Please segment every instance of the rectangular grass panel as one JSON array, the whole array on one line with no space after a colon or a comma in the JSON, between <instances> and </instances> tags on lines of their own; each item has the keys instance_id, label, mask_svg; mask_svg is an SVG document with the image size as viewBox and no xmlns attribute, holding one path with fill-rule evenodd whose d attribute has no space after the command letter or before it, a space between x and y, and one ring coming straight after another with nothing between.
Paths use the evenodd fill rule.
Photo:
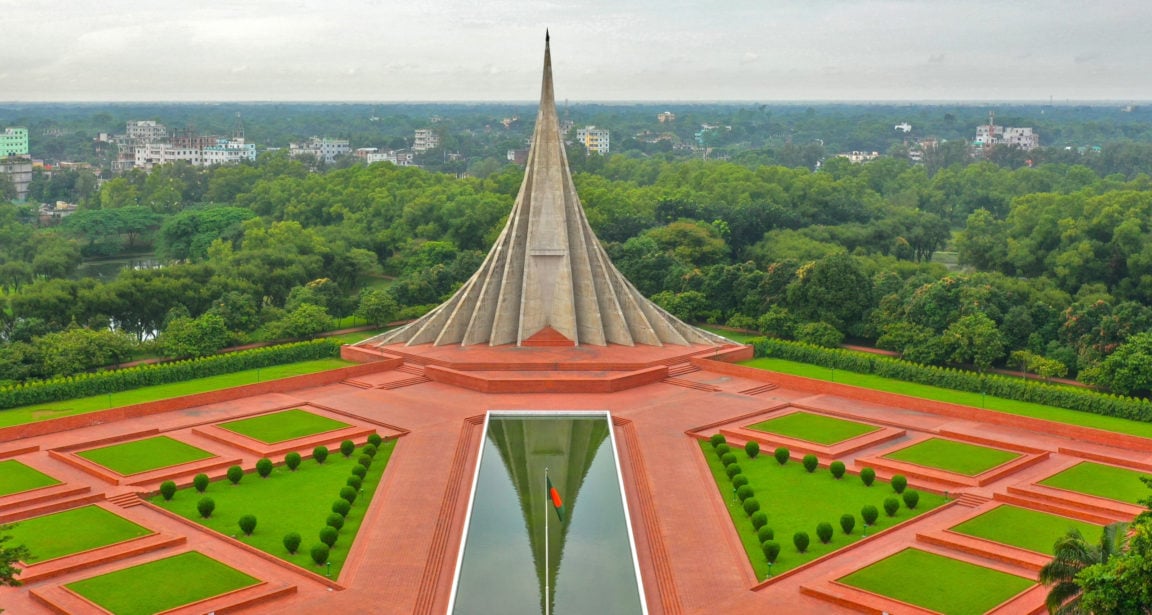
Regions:
<instances>
[{"instance_id":1,"label":"rectangular grass panel","mask_svg":"<svg viewBox=\"0 0 1152 615\"><path fill-rule=\"evenodd\" d=\"M265 415L217 424L222 428L267 444L273 444L350 427L347 423L315 414L301 409L290 409Z\"/></svg>"},{"instance_id":2,"label":"rectangular grass panel","mask_svg":"<svg viewBox=\"0 0 1152 615\"><path fill-rule=\"evenodd\" d=\"M1020 457L1019 453L939 438L932 438L916 444L883 456L885 458L943 470L969 476L977 475Z\"/></svg>"},{"instance_id":3,"label":"rectangular grass panel","mask_svg":"<svg viewBox=\"0 0 1152 615\"><path fill-rule=\"evenodd\" d=\"M878 479L870 486L865 486L857 475L847 474L836 480L826 467L809 474L800 462L792 461L781 467L771 455L762 455L750 460L742 447L733 447L732 452L764 512L781 548L777 561L769 568L750 518L735 495L731 482L713 447L706 441L701 443L702 452L757 577L762 579L799 566L924 513L946 503L941 495L921 491L918 506L910 511L901 501L894 517L884 513L883 505L886 498L899 498L889 483ZM830 522L834 527L834 535L829 543L823 544L817 538L814 527L821 522ZM866 505L875 506L880 514L873 527L865 528L859 512ZM812 543L802 554L793 546L792 537L798 531L808 532ZM852 533L846 536L838 525L842 514L853 514L856 523Z\"/></svg>"},{"instance_id":4,"label":"rectangular grass panel","mask_svg":"<svg viewBox=\"0 0 1152 615\"><path fill-rule=\"evenodd\" d=\"M280 463L266 479L249 471L236 486L225 480L212 481L203 495L190 486L178 490L169 502L158 495L149 498L151 503L294 564L320 574L328 574L329 570L312 562L308 549L318 542L317 533L325 524L333 503L337 499L361 453L360 446L348 459L335 450L322 465L308 458L293 472ZM395 446L395 440L387 440L382 443L367 472L361 487L330 554L332 579L338 577ZM299 533L303 539L298 553L289 554L282 543L283 536L292 532ZM213 498L217 506L209 519L202 518L197 511L197 502L204 496ZM250 537L239 531L238 520L245 513L257 517L257 527Z\"/></svg>"},{"instance_id":5,"label":"rectangular grass panel","mask_svg":"<svg viewBox=\"0 0 1152 615\"><path fill-rule=\"evenodd\" d=\"M25 563L36 563L90 550L149 535L154 532L94 504L73 509L23 520L17 523L9 532L12 536L14 544L24 544L32 554Z\"/></svg>"},{"instance_id":6,"label":"rectangular grass panel","mask_svg":"<svg viewBox=\"0 0 1152 615\"><path fill-rule=\"evenodd\" d=\"M1053 555L1053 544L1071 529L1077 529L1092 545L1099 541L1101 526L1083 521L1057 515L1009 505L1002 505L983 514L950 528L950 531L996 542L1048 555Z\"/></svg>"},{"instance_id":7,"label":"rectangular grass panel","mask_svg":"<svg viewBox=\"0 0 1152 615\"><path fill-rule=\"evenodd\" d=\"M1141 500L1148 497L1150 491L1139 478L1150 474L1133 470L1092 462L1085 461L1041 481L1038 484L1138 505Z\"/></svg>"},{"instance_id":8,"label":"rectangular grass panel","mask_svg":"<svg viewBox=\"0 0 1152 615\"><path fill-rule=\"evenodd\" d=\"M787 415L771 419L749 426L750 429L824 445L832 445L846 440L877 431L880 427L859 422L804 412L795 412Z\"/></svg>"},{"instance_id":9,"label":"rectangular grass panel","mask_svg":"<svg viewBox=\"0 0 1152 615\"><path fill-rule=\"evenodd\" d=\"M839 579L840 583L949 615L981 615L1030 587L1034 582L1025 578L912 548L908 548Z\"/></svg>"},{"instance_id":10,"label":"rectangular grass panel","mask_svg":"<svg viewBox=\"0 0 1152 615\"><path fill-rule=\"evenodd\" d=\"M148 615L171 609L260 583L259 580L198 552L192 551L64 585L69 589L116 615Z\"/></svg>"},{"instance_id":11,"label":"rectangular grass panel","mask_svg":"<svg viewBox=\"0 0 1152 615\"><path fill-rule=\"evenodd\" d=\"M79 452L77 455L123 475L131 475L213 457L212 453L166 436L158 436Z\"/></svg>"},{"instance_id":12,"label":"rectangular grass panel","mask_svg":"<svg viewBox=\"0 0 1152 615\"><path fill-rule=\"evenodd\" d=\"M44 487L60 484L60 481L15 460L0 461L0 497Z\"/></svg>"}]
</instances>

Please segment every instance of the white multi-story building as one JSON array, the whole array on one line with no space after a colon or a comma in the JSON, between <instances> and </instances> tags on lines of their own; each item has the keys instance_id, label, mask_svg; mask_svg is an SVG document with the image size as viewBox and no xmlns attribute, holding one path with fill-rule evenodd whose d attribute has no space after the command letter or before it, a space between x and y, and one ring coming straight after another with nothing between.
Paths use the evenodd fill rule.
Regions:
<instances>
[{"instance_id":1,"label":"white multi-story building","mask_svg":"<svg viewBox=\"0 0 1152 615\"><path fill-rule=\"evenodd\" d=\"M217 139L216 144L204 147L202 151L202 161L203 165L231 164L256 160L256 153L255 144L246 142L243 138L224 139Z\"/></svg>"},{"instance_id":2,"label":"white multi-story building","mask_svg":"<svg viewBox=\"0 0 1152 615\"><path fill-rule=\"evenodd\" d=\"M370 152L365 155L365 160L367 164L371 164L379 162L389 162L397 166L414 166L414 153L410 150L391 150L383 152Z\"/></svg>"},{"instance_id":3,"label":"white multi-story building","mask_svg":"<svg viewBox=\"0 0 1152 615\"><path fill-rule=\"evenodd\" d=\"M319 161L329 164L334 163L337 156L348 154L352 151L348 139L339 139L312 137L305 143L290 143L290 156L295 157L308 155L314 157Z\"/></svg>"},{"instance_id":4,"label":"white multi-story building","mask_svg":"<svg viewBox=\"0 0 1152 615\"><path fill-rule=\"evenodd\" d=\"M430 129L416 129L414 136L414 140L412 149L418 152L422 152L440 147L440 136Z\"/></svg>"},{"instance_id":5,"label":"white multi-story building","mask_svg":"<svg viewBox=\"0 0 1152 615\"><path fill-rule=\"evenodd\" d=\"M150 172L154 166L184 161L194 166L200 166L204 164L202 151L200 148L174 145L169 143L143 143L135 146L133 150L134 156L134 167Z\"/></svg>"},{"instance_id":6,"label":"white multi-story building","mask_svg":"<svg viewBox=\"0 0 1152 615\"><path fill-rule=\"evenodd\" d=\"M22 201L27 198L29 184L32 182L33 164L32 160L26 156L13 156L0 159L0 175L5 176L14 185L16 194L16 199Z\"/></svg>"},{"instance_id":7,"label":"white multi-story building","mask_svg":"<svg viewBox=\"0 0 1152 615\"><path fill-rule=\"evenodd\" d=\"M994 125L994 114L990 114L988 124L977 126L976 135L972 145L978 150L984 150L994 145L1004 145L1016 147L1028 151L1040 147L1038 134L1030 127L1009 127Z\"/></svg>"},{"instance_id":8,"label":"white multi-story building","mask_svg":"<svg viewBox=\"0 0 1152 615\"><path fill-rule=\"evenodd\" d=\"M576 130L576 140L584 145L588 153L608 154L610 151L610 131L606 129L600 129L593 126L587 126Z\"/></svg>"},{"instance_id":9,"label":"white multi-story building","mask_svg":"<svg viewBox=\"0 0 1152 615\"><path fill-rule=\"evenodd\" d=\"M130 139L142 142L149 143L163 140L167 138L168 134L166 126L153 121L128 121L126 128L126 136Z\"/></svg>"},{"instance_id":10,"label":"white multi-story building","mask_svg":"<svg viewBox=\"0 0 1152 615\"><path fill-rule=\"evenodd\" d=\"M18 156L23 157L29 155L29 143L28 132L27 128L12 127L4 129L0 134L0 159L12 156Z\"/></svg>"}]
</instances>

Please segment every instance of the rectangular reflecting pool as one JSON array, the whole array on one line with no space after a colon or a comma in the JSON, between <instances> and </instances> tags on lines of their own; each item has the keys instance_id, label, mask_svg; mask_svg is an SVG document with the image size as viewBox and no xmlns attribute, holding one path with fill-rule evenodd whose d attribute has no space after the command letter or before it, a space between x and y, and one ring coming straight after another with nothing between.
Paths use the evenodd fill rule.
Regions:
<instances>
[{"instance_id":1,"label":"rectangular reflecting pool","mask_svg":"<svg viewBox=\"0 0 1152 615\"><path fill-rule=\"evenodd\" d=\"M487 417L449 609L453 615L544 615L571 615L597 613L627 615L647 613L609 416L608 412L491 412Z\"/></svg>"}]
</instances>

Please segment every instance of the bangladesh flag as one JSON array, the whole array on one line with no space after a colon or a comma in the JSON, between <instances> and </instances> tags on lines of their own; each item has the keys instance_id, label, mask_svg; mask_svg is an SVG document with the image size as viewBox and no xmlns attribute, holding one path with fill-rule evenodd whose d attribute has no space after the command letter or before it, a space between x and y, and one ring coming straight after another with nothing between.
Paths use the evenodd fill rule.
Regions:
<instances>
[{"instance_id":1,"label":"bangladesh flag","mask_svg":"<svg viewBox=\"0 0 1152 615\"><path fill-rule=\"evenodd\" d=\"M564 523L564 508L562 500L558 491L552 484L550 478L546 476L548 495L561 523Z\"/></svg>"}]
</instances>

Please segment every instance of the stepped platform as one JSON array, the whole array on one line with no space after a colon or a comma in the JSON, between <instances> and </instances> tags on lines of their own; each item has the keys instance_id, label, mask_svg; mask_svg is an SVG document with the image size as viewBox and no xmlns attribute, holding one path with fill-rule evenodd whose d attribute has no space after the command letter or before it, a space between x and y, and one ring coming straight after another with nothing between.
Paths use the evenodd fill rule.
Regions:
<instances>
[{"instance_id":1,"label":"stepped platform","mask_svg":"<svg viewBox=\"0 0 1152 615\"><path fill-rule=\"evenodd\" d=\"M269 603L297 592L297 587L293 585L262 582L252 586L164 611L164 615L201 615L205 613L217 613L232 612ZM102 613L106 611L60 584L30 589L30 594L34 600L54 613L65 615L80 613Z\"/></svg>"},{"instance_id":2,"label":"stepped platform","mask_svg":"<svg viewBox=\"0 0 1152 615\"><path fill-rule=\"evenodd\" d=\"M29 565L24 568L19 578L25 584L34 583L152 552L183 545L187 543L187 537L157 533L87 551Z\"/></svg>"},{"instance_id":3,"label":"stepped platform","mask_svg":"<svg viewBox=\"0 0 1152 615\"><path fill-rule=\"evenodd\" d=\"M897 474L903 474L913 481L920 482L924 481L953 488L980 487L993 483L1019 471L1046 461L1050 457L1050 452L985 438L972 438L952 433L950 439L1008 451L1019 454L1016 458L977 474L969 475L954 472L943 469L887 458L887 455L933 438L934 436L925 434L904 443L899 447L883 451L878 454L858 458L854 461L858 467L868 466L874 468L880 476L882 471L885 477Z\"/></svg>"},{"instance_id":4,"label":"stepped platform","mask_svg":"<svg viewBox=\"0 0 1152 615\"><path fill-rule=\"evenodd\" d=\"M1129 521L1145 509L1141 506L1086 494L1035 484L1007 486L1006 491L993 494L996 500L1081 519L1095 523L1106 524L1121 521Z\"/></svg>"}]
</instances>

